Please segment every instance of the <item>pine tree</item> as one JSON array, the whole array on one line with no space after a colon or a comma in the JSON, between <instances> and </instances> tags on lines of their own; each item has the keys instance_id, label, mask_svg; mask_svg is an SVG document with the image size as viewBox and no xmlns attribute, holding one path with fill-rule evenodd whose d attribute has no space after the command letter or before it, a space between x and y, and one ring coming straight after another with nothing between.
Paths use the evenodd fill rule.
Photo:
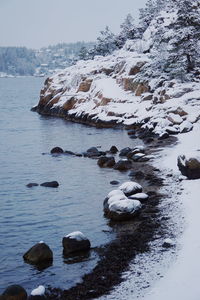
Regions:
<instances>
[{"instance_id":1,"label":"pine tree","mask_svg":"<svg viewBox=\"0 0 200 300\"><path fill-rule=\"evenodd\" d=\"M87 60L88 56L88 51L86 47L84 46L82 46L79 52L78 57L79 60Z\"/></svg>"},{"instance_id":2,"label":"pine tree","mask_svg":"<svg viewBox=\"0 0 200 300\"><path fill-rule=\"evenodd\" d=\"M174 77L179 77L183 80L187 79L189 74L195 71L199 64L199 57L200 59L199 51L200 29L200 12L199 7L200 3L199 1L183 0L175 0L174 3L175 7L177 7L177 18L174 23L168 26L169 31L170 29L171 34L166 40L169 45L169 55L165 67L165 71L170 73Z\"/></svg>"},{"instance_id":3,"label":"pine tree","mask_svg":"<svg viewBox=\"0 0 200 300\"><path fill-rule=\"evenodd\" d=\"M104 56L110 54L115 50L117 49L116 41L116 37L115 36L110 30L108 26L106 26L105 30L104 30L100 32L100 36L97 38L97 42L94 48L90 51L90 55L100 55Z\"/></svg>"}]
</instances>

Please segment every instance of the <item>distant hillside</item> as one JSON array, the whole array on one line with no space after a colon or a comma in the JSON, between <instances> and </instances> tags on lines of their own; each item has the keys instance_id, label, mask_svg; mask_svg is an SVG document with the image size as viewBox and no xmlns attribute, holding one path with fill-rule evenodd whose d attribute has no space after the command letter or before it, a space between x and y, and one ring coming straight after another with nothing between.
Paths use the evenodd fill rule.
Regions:
<instances>
[{"instance_id":1,"label":"distant hillside","mask_svg":"<svg viewBox=\"0 0 200 300\"><path fill-rule=\"evenodd\" d=\"M95 43L76 42L78 43L64 43L42 48L39 50L28 49L25 47L0 47L0 77L8 75L19 76L45 76L54 73L56 69L62 69L66 67L71 65L79 59L79 54L82 48L87 50L91 48Z\"/></svg>"}]
</instances>

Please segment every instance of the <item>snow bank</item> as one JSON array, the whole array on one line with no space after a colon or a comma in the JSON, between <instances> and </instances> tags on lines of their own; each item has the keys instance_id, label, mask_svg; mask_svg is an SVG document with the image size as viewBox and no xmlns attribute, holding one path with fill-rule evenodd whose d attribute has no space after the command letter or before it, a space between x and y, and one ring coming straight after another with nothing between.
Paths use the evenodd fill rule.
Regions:
<instances>
[{"instance_id":1,"label":"snow bank","mask_svg":"<svg viewBox=\"0 0 200 300\"><path fill-rule=\"evenodd\" d=\"M73 232L65 236L67 238L74 239L78 241L87 240L86 236L81 232L80 231L77 231Z\"/></svg>"}]
</instances>

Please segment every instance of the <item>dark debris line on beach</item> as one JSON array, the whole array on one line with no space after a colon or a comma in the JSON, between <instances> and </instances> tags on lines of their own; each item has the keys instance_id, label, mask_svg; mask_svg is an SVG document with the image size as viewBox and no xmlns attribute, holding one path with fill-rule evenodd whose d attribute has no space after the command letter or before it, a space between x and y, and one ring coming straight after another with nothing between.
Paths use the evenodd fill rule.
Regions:
<instances>
[{"instance_id":1,"label":"dark debris line on beach","mask_svg":"<svg viewBox=\"0 0 200 300\"><path fill-rule=\"evenodd\" d=\"M116 239L99 250L100 259L96 266L91 273L84 275L82 279L82 282L67 290L62 290L58 288L49 287L46 294L47 299L80 300L93 299L107 294L117 285L123 281L122 273L128 269L131 260L133 260L136 255L149 251L149 242L152 241L158 232L162 236L163 224L160 227L160 212L157 206L162 199L166 196L159 194L159 190L163 184L162 179L157 175L158 170L147 164L144 163L139 165L141 171L148 175L145 180L145 184L149 192L149 199L141 213L135 220L124 222L109 224L116 229L117 235ZM136 164L136 169L138 168L138 164ZM142 183L144 186L144 178Z\"/></svg>"}]
</instances>

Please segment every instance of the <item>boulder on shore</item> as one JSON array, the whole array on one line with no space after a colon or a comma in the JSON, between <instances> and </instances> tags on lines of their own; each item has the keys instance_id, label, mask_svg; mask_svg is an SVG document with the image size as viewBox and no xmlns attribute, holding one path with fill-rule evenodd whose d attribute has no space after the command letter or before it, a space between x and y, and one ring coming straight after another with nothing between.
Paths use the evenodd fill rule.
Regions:
<instances>
[{"instance_id":1,"label":"boulder on shore","mask_svg":"<svg viewBox=\"0 0 200 300\"><path fill-rule=\"evenodd\" d=\"M28 262L33 264L37 264L45 262L52 261L53 259L53 253L49 246L43 242L39 242L29 249L23 256L24 260Z\"/></svg>"},{"instance_id":2,"label":"boulder on shore","mask_svg":"<svg viewBox=\"0 0 200 300\"><path fill-rule=\"evenodd\" d=\"M177 164L179 169L183 175L190 179L196 179L200 178L200 156L194 154L194 155L186 157L187 156L183 155L178 156Z\"/></svg>"},{"instance_id":3,"label":"boulder on shore","mask_svg":"<svg viewBox=\"0 0 200 300\"><path fill-rule=\"evenodd\" d=\"M75 254L82 251L87 251L90 249L91 245L89 240L82 232L78 231L77 231L69 234L64 237L63 238L62 242L63 248L63 255L68 255Z\"/></svg>"},{"instance_id":4,"label":"boulder on shore","mask_svg":"<svg viewBox=\"0 0 200 300\"><path fill-rule=\"evenodd\" d=\"M11 285L10 287L9 285L3 293L1 297L0 295L0 299L5 300L26 300L28 296L26 291L22 286L18 285Z\"/></svg>"},{"instance_id":5,"label":"boulder on shore","mask_svg":"<svg viewBox=\"0 0 200 300\"><path fill-rule=\"evenodd\" d=\"M140 201L136 200L125 199L121 199L119 200L113 201L110 203L106 212L106 216L112 220L115 221L123 221L131 219L136 216L142 207Z\"/></svg>"},{"instance_id":6,"label":"boulder on shore","mask_svg":"<svg viewBox=\"0 0 200 300\"><path fill-rule=\"evenodd\" d=\"M126 196L129 196L134 194L141 193L142 191L142 186L139 184L135 182L131 181L126 181L128 182L124 182L119 188Z\"/></svg>"}]
</instances>

